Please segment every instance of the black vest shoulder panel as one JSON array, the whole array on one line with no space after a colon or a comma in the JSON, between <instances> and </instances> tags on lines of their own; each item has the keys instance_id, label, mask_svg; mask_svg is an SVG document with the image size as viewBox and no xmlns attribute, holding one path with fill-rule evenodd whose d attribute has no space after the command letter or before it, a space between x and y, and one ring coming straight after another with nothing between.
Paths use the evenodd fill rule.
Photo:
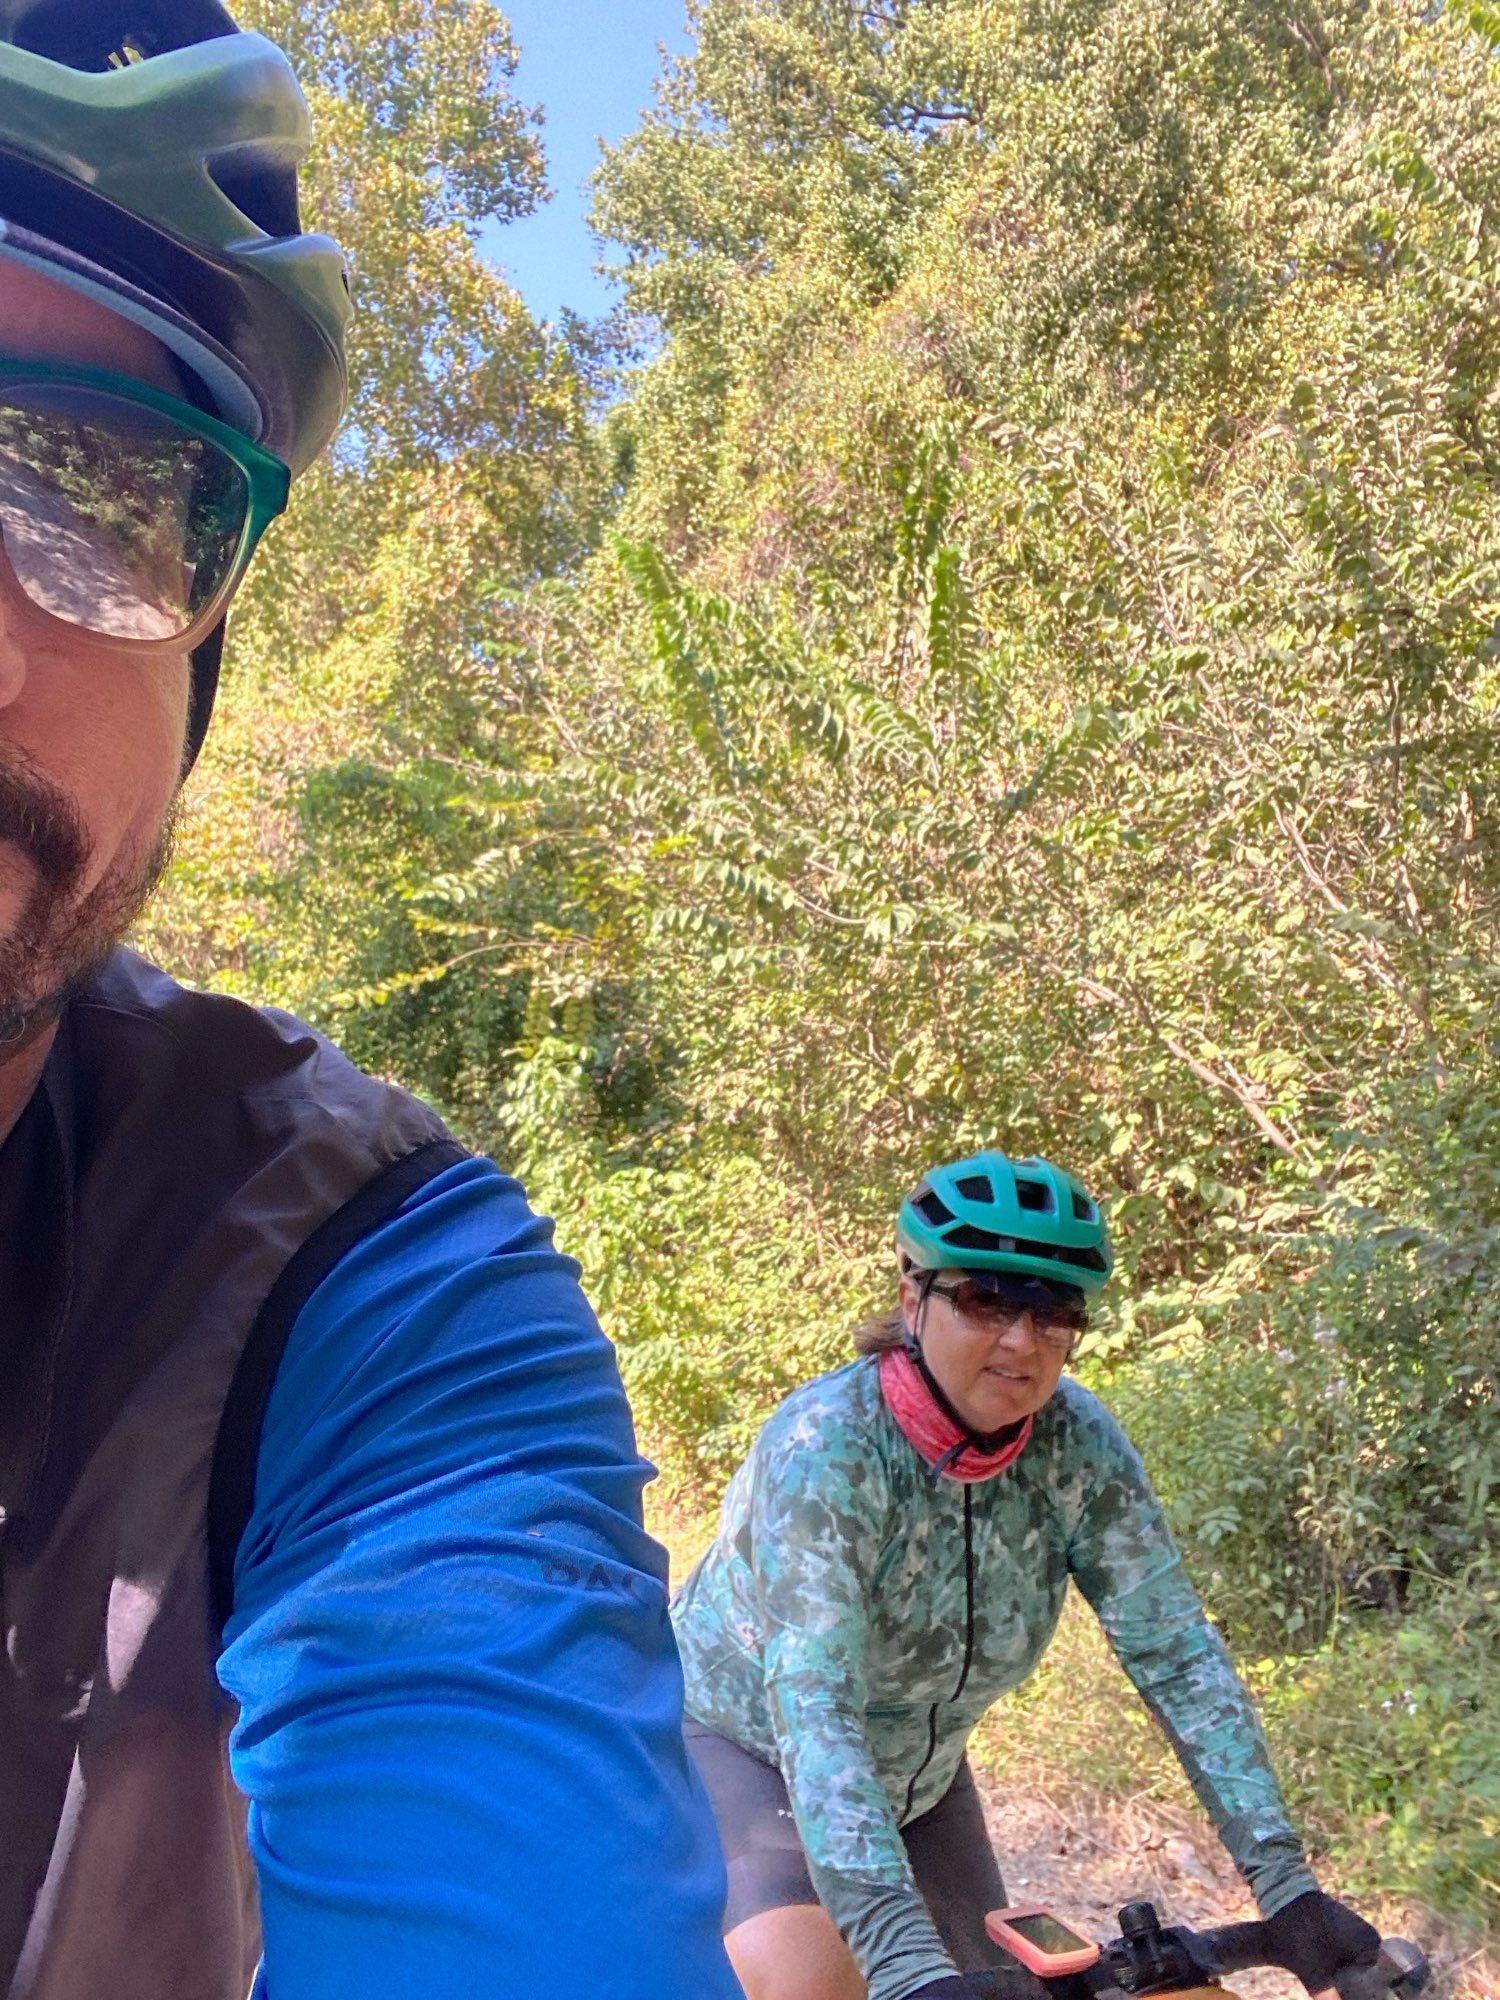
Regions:
<instances>
[{"instance_id":1,"label":"black vest shoulder panel","mask_svg":"<svg viewBox=\"0 0 1500 2000\"><path fill-rule=\"evenodd\" d=\"M0 1409L0 1601L6 1646L0 1680L0 1994L30 2000L243 2000L259 1945L243 1843L243 1809L222 1762L229 1715L214 1673L220 1613L250 1491L263 1402L296 1312L339 1257L425 1180L464 1155L428 1107L361 1072L299 1021L185 989L124 951L70 1008L28 1119L28 1171L19 1224L0 1245L0 1301L11 1264L29 1271L24 1324L0 1324L9 1389ZM210 1566L210 1513L219 1603Z\"/></svg>"}]
</instances>

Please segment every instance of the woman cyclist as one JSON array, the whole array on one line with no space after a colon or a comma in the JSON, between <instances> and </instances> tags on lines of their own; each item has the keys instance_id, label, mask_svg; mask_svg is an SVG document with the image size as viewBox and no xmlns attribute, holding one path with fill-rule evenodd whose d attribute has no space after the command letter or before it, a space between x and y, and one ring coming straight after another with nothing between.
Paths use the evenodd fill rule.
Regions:
<instances>
[{"instance_id":1,"label":"woman cyclist","mask_svg":"<svg viewBox=\"0 0 1500 2000\"><path fill-rule=\"evenodd\" d=\"M1008 1962L983 1934L983 1914L1007 1901L966 1758L967 1738L990 1705L1033 1673L1051 1640L1071 1577L1093 1607L1124 1669L1156 1715L1270 1924L1271 1951L1315 1993L1378 1950L1378 1933L1318 1888L1286 1814L1254 1710L1191 1587L1137 1453L1099 1400L1062 1374L1093 1297L1108 1281L1114 1261L1098 1205L1057 1166L989 1151L930 1172L899 1210L899 1309L855 1335L860 1359L795 1391L766 1424L727 1492L718 1536L673 1607L686 1672L689 1746L715 1810L729 1865L728 1950L750 2000L979 2000L983 1968Z\"/></svg>"}]
</instances>

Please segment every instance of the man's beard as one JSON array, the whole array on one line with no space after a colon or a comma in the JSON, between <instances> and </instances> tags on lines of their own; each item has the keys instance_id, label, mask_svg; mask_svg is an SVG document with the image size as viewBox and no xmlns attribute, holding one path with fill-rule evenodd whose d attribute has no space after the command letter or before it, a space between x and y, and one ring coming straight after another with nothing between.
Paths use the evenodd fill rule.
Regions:
<instances>
[{"instance_id":1,"label":"man's beard","mask_svg":"<svg viewBox=\"0 0 1500 2000\"><path fill-rule=\"evenodd\" d=\"M146 859L128 858L115 866L85 895L78 892L94 854L85 825L72 802L33 765L10 751L0 766L0 838L20 851L36 871L37 882L10 931L0 935L0 1063L19 1052L56 1021L70 997L104 965L146 903L170 860L176 825L175 805Z\"/></svg>"}]
</instances>

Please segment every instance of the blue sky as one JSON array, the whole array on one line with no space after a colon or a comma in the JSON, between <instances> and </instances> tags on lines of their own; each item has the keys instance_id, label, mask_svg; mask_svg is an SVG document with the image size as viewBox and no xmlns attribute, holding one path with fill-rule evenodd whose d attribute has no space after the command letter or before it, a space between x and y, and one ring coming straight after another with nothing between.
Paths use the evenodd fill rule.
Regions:
<instances>
[{"instance_id":1,"label":"blue sky","mask_svg":"<svg viewBox=\"0 0 1500 2000\"><path fill-rule=\"evenodd\" d=\"M546 114L545 139L553 198L532 218L484 232L483 250L504 268L537 317L556 319L564 306L593 318L613 304L613 290L593 274L599 251L584 222L588 201L582 185L598 160L598 140L615 140L632 130L651 99L651 86L659 70L658 42L676 51L686 48L683 0L509 0L505 7L522 53L515 87L522 101L541 104Z\"/></svg>"}]
</instances>

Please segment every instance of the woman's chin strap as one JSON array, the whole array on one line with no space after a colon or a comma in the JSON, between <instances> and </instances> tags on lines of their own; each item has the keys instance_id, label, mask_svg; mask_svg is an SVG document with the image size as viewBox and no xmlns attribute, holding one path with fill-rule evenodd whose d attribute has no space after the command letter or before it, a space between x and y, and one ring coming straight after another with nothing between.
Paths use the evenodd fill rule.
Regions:
<instances>
[{"instance_id":1,"label":"woman's chin strap","mask_svg":"<svg viewBox=\"0 0 1500 2000\"><path fill-rule=\"evenodd\" d=\"M992 1456L1005 1450L1015 1442L1026 1420L1022 1418L989 1433L978 1433L965 1421L932 1373L917 1336L908 1329L903 1343L927 1391L941 1412L963 1435L933 1470L934 1479L946 1470L963 1452L971 1450L983 1456Z\"/></svg>"}]
</instances>

